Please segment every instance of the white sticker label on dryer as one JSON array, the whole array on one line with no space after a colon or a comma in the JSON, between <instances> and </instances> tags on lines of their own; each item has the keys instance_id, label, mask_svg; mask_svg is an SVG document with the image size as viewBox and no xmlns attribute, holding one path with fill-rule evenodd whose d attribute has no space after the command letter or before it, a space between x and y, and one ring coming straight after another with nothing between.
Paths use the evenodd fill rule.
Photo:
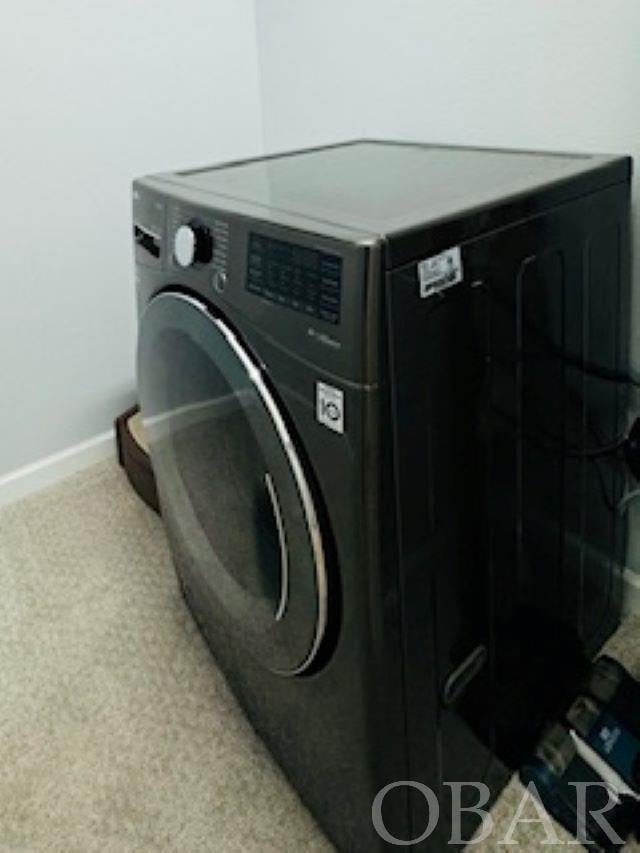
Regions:
<instances>
[{"instance_id":1,"label":"white sticker label on dryer","mask_svg":"<svg viewBox=\"0 0 640 853\"><path fill-rule=\"evenodd\" d=\"M342 390L322 382L317 382L316 387L316 414L318 422L322 424L337 433L344 434L344 395Z\"/></svg>"},{"instance_id":2,"label":"white sticker label on dryer","mask_svg":"<svg viewBox=\"0 0 640 853\"><path fill-rule=\"evenodd\" d=\"M418 265L418 272L421 298L426 298L439 293L463 281L463 268L460 247L455 247L421 261Z\"/></svg>"}]
</instances>

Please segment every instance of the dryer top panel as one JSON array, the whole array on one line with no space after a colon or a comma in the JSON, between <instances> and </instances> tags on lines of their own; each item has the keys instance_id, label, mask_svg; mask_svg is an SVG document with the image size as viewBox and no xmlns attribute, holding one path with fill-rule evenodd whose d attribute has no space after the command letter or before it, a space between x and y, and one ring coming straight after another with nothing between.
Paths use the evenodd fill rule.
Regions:
<instances>
[{"instance_id":1,"label":"dryer top panel","mask_svg":"<svg viewBox=\"0 0 640 853\"><path fill-rule=\"evenodd\" d=\"M304 220L300 226L310 231L312 222L331 224L354 233L354 239L361 242L363 234L384 237L480 212L546 190L554 191L546 207L628 178L630 174L630 158L454 147L394 142L357 141L165 175L164 180L213 196L212 204L223 208L225 199L250 205L268 212L271 220L275 211Z\"/></svg>"}]
</instances>

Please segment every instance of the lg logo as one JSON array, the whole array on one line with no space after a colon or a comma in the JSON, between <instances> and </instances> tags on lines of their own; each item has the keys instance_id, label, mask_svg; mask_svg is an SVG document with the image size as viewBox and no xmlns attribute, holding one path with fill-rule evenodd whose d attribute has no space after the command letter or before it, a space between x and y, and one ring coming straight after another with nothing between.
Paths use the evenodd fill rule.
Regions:
<instances>
[{"instance_id":1,"label":"lg logo","mask_svg":"<svg viewBox=\"0 0 640 853\"><path fill-rule=\"evenodd\" d=\"M344 395L342 390L322 382L317 382L316 387L316 415L318 422L335 432L342 434L344 430L345 415L344 408Z\"/></svg>"}]
</instances>

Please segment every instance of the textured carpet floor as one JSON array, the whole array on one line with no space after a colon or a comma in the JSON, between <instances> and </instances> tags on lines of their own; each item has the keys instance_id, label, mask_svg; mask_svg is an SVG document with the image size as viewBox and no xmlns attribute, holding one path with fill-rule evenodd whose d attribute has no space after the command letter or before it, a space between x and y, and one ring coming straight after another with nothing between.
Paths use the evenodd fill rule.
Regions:
<instances>
[{"instance_id":1,"label":"textured carpet floor","mask_svg":"<svg viewBox=\"0 0 640 853\"><path fill-rule=\"evenodd\" d=\"M142 851L243 851L326 851L331 849L238 710L181 600L160 522L136 497L115 464L104 464L32 498L2 510L0 518L0 850L75 853Z\"/></svg>"},{"instance_id":2,"label":"textured carpet floor","mask_svg":"<svg viewBox=\"0 0 640 853\"><path fill-rule=\"evenodd\" d=\"M0 512L0 852L5 853L93 853L235 851L243 853L332 850L242 716L181 600L160 521L137 499L115 463L107 463ZM519 800L519 786L513 782L495 809L498 828L491 841L473 849L496 850ZM640 676L640 649L628 637L640 637L640 624L631 622L614 641L615 650ZM544 837L535 825L516 832L520 850L538 850Z\"/></svg>"}]
</instances>

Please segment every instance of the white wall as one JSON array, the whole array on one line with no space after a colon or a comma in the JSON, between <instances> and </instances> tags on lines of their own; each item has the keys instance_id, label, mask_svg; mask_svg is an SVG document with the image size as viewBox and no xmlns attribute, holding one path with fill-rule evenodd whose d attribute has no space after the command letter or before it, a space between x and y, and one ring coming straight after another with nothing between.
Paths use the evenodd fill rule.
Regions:
<instances>
[{"instance_id":1,"label":"white wall","mask_svg":"<svg viewBox=\"0 0 640 853\"><path fill-rule=\"evenodd\" d=\"M382 136L464 144L633 154L636 159L635 196L640 200L640 2L633 0L370 0L256 0L265 143L270 151L360 136ZM634 230L636 299L633 349L637 372L640 368L640 226L636 200ZM640 505L634 506L630 563L640 568Z\"/></svg>"},{"instance_id":2,"label":"white wall","mask_svg":"<svg viewBox=\"0 0 640 853\"><path fill-rule=\"evenodd\" d=\"M135 175L257 153L262 147L254 17L251 0L192 0L187 4L163 0L111 0L101 3L78 0L25 0L3 4L0 22L0 486L4 474L107 431L115 415L134 399L135 308L131 253L130 182Z\"/></svg>"},{"instance_id":3,"label":"white wall","mask_svg":"<svg viewBox=\"0 0 640 853\"><path fill-rule=\"evenodd\" d=\"M265 139L270 148L341 138L356 133L378 133L455 143L640 152L640 4L633 0L392 0L256 0L259 53L263 92Z\"/></svg>"}]
</instances>

